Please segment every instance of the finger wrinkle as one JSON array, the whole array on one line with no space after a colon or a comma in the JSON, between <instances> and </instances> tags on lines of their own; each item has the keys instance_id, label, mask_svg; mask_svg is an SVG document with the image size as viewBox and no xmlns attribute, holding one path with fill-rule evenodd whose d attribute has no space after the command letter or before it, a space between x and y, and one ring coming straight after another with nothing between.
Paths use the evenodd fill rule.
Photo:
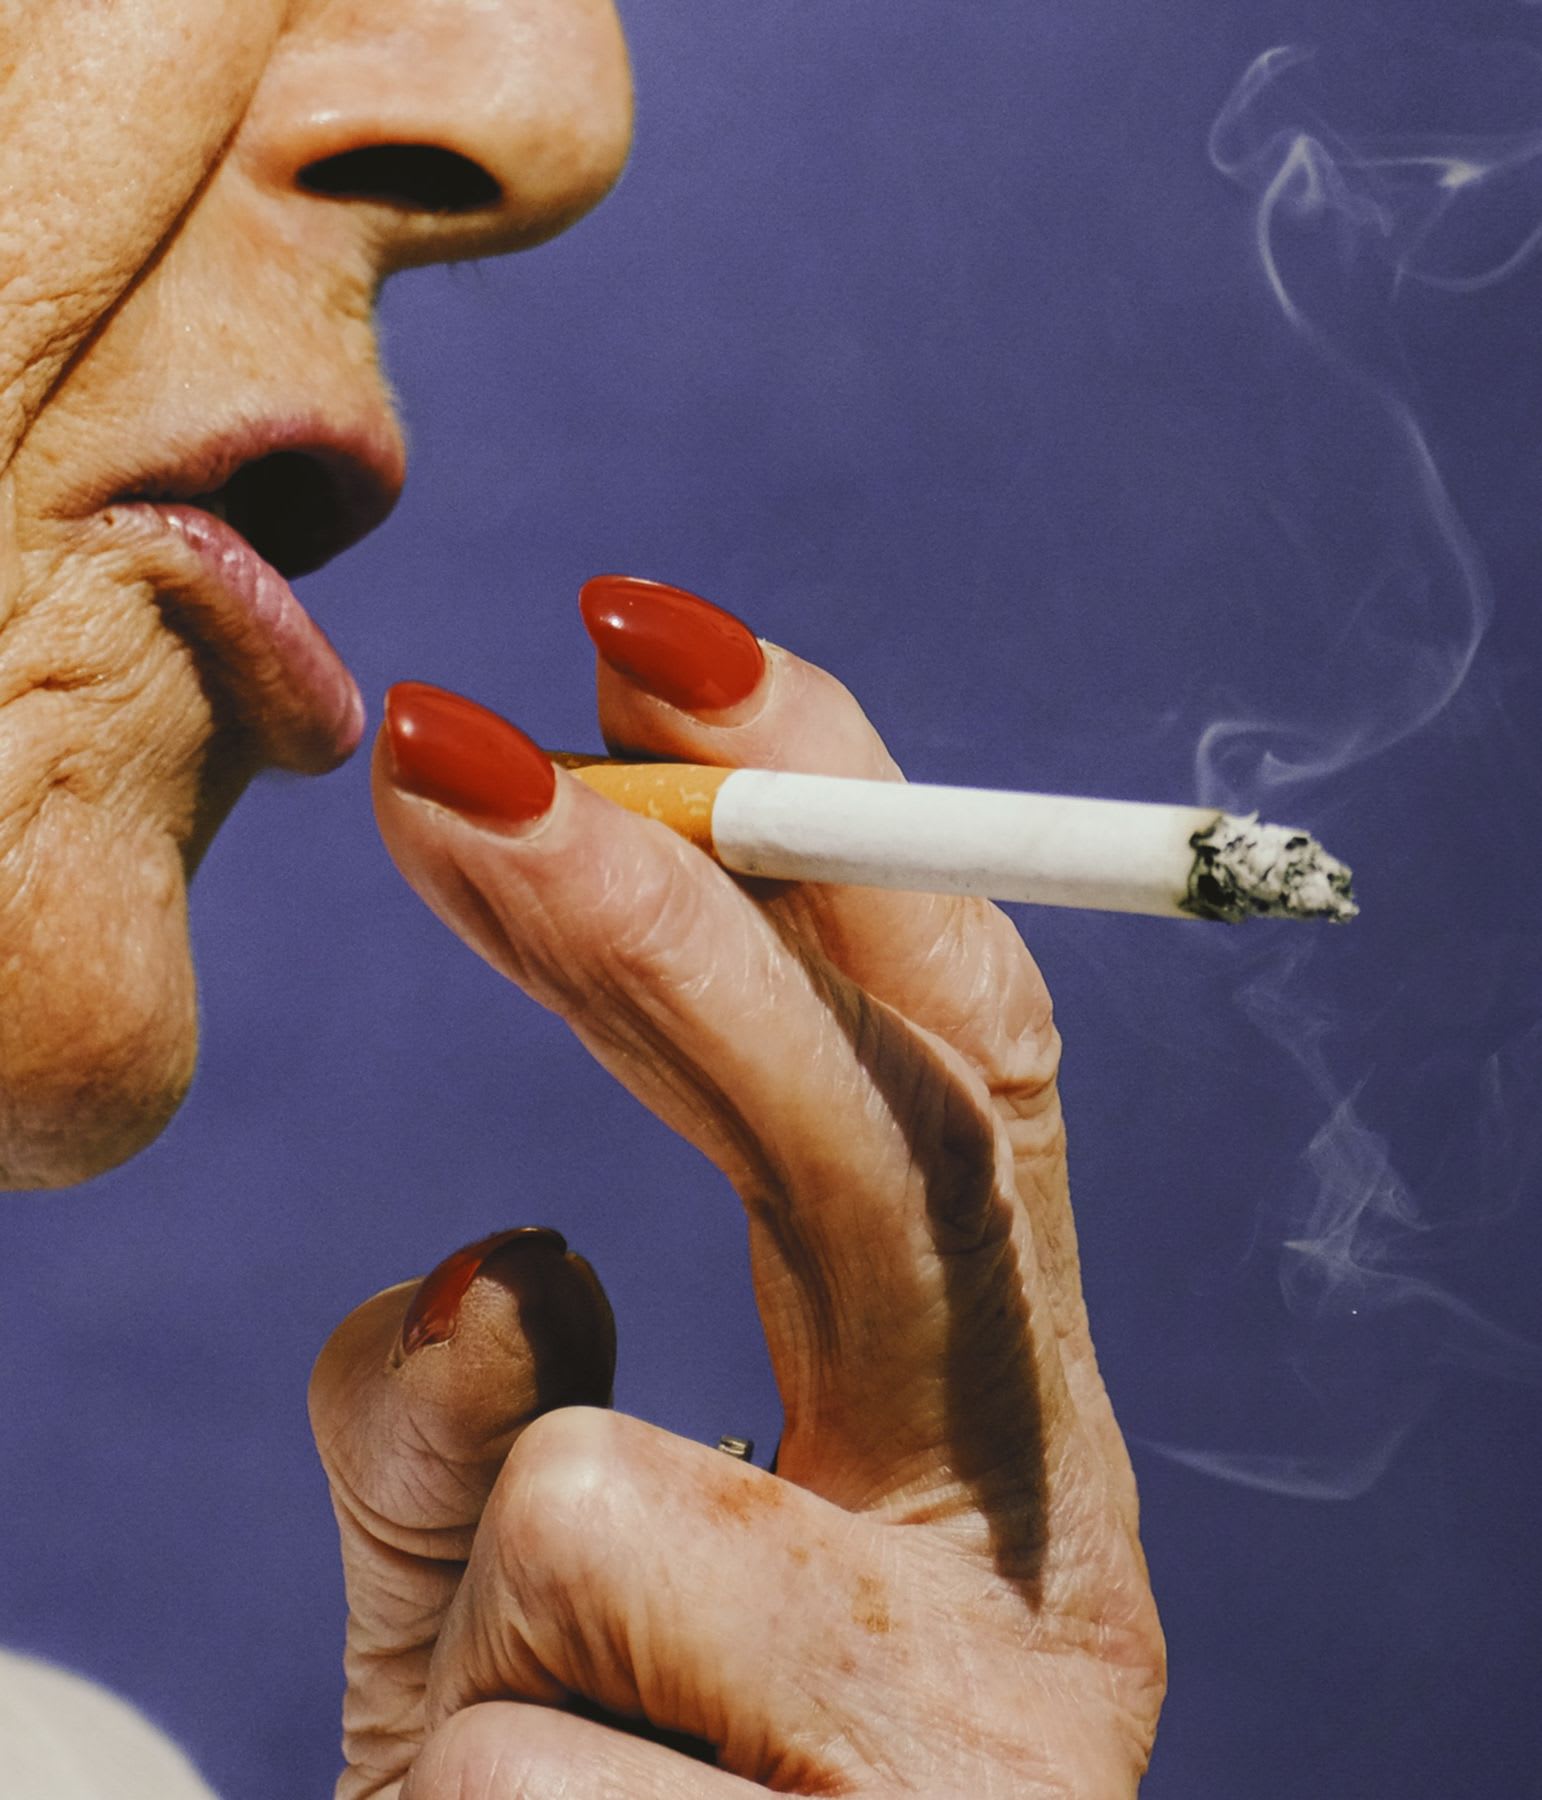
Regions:
<instances>
[{"instance_id":1,"label":"finger wrinkle","mask_svg":"<svg viewBox=\"0 0 1542 1800\"><path fill-rule=\"evenodd\" d=\"M779 943L758 913L745 905L729 881L689 847L672 838L650 862L649 881L620 883L614 869L597 905L600 912L617 914L614 927L604 940L601 967L623 991L638 988L666 1004L674 1017L690 1017L700 1011L699 1001L708 990L719 985L751 993L769 991L768 1009L775 1005L781 977ZM702 957L702 944L713 941L731 954L728 959Z\"/></svg>"},{"instance_id":2,"label":"finger wrinkle","mask_svg":"<svg viewBox=\"0 0 1542 1800\"><path fill-rule=\"evenodd\" d=\"M1062 1044L1058 1033L1052 1029L1045 1040L1031 1044L1017 1043L998 1067L987 1076L988 1090L993 1101L1010 1119L1023 1124L1033 1123L1049 1115L1052 1122L1058 1118L1059 1093L1058 1080L1062 1057Z\"/></svg>"},{"instance_id":3,"label":"finger wrinkle","mask_svg":"<svg viewBox=\"0 0 1542 1800\"><path fill-rule=\"evenodd\" d=\"M460 1529L475 1522L514 1431L524 1421L525 1413L490 1439L479 1436L475 1455L467 1456L447 1441L452 1431L459 1435L475 1428L469 1420L446 1413L446 1442L439 1445L423 1427L421 1413L439 1410L402 1394L406 1408L387 1408L383 1422L374 1410L364 1416L344 1417L326 1431L315 1430L319 1453L337 1498L346 1502L362 1523L365 1513L376 1520L389 1515L400 1530ZM396 1486L389 1496L377 1491L373 1500L366 1498L366 1489L382 1490L387 1474ZM414 1526L413 1517L435 1521L435 1525Z\"/></svg>"},{"instance_id":4,"label":"finger wrinkle","mask_svg":"<svg viewBox=\"0 0 1542 1800\"><path fill-rule=\"evenodd\" d=\"M446 1606L452 1598L460 1573L450 1565L427 1570L392 1551L348 1583L350 1603L348 1638L349 1649L384 1664L420 1653L427 1657L436 1642Z\"/></svg>"},{"instance_id":5,"label":"finger wrinkle","mask_svg":"<svg viewBox=\"0 0 1542 1800\"><path fill-rule=\"evenodd\" d=\"M390 1623L381 1642L375 1636L376 1623L354 1614L349 1619L344 1659L352 1686L350 1716L359 1730L370 1729L375 1720L399 1727L398 1689L411 1694L420 1684L437 1637L438 1616L431 1618L424 1612L418 1633L408 1624Z\"/></svg>"},{"instance_id":6,"label":"finger wrinkle","mask_svg":"<svg viewBox=\"0 0 1542 1800\"><path fill-rule=\"evenodd\" d=\"M351 1629L344 1657L344 1674L348 1683L342 1714L345 1754L350 1765L399 1773L408 1758L401 1753L422 1738L422 1696L429 1654L421 1647L400 1655L384 1649L362 1648Z\"/></svg>"},{"instance_id":7,"label":"finger wrinkle","mask_svg":"<svg viewBox=\"0 0 1542 1800\"><path fill-rule=\"evenodd\" d=\"M1035 1214L1036 1218L1060 1212L1069 1216L1064 1169L1067 1152L1066 1127L1057 1088L1039 1096L1021 1101L1016 1094L997 1097L996 1103L1001 1116L1012 1161L1032 1173L1046 1206Z\"/></svg>"},{"instance_id":8,"label":"finger wrinkle","mask_svg":"<svg viewBox=\"0 0 1542 1800\"><path fill-rule=\"evenodd\" d=\"M332 1490L333 1505L341 1523L345 1521L364 1534L371 1544L429 1563L459 1565L466 1561L476 1520L437 1527L419 1527L397 1521L370 1505L345 1484L334 1479Z\"/></svg>"}]
</instances>

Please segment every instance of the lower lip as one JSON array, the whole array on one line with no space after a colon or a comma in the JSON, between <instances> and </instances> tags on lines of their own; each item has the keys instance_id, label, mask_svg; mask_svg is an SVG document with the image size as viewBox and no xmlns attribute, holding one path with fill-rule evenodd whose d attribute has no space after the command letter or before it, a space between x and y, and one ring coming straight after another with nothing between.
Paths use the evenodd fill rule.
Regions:
<instances>
[{"instance_id":1,"label":"lower lip","mask_svg":"<svg viewBox=\"0 0 1542 1800\"><path fill-rule=\"evenodd\" d=\"M153 516L195 555L200 578L178 586L176 597L198 646L211 653L216 675L268 762L297 772L318 773L337 765L356 750L364 731L365 709L354 679L329 641L295 596L287 581L232 527L202 508L182 503L138 503L130 510Z\"/></svg>"}]
</instances>

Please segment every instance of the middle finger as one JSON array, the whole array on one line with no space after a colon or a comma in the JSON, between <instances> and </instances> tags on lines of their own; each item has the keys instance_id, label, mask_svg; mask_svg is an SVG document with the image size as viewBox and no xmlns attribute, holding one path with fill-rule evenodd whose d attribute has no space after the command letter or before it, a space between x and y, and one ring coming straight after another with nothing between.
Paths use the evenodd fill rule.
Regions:
<instances>
[{"instance_id":1,"label":"middle finger","mask_svg":"<svg viewBox=\"0 0 1542 1800\"><path fill-rule=\"evenodd\" d=\"M825 884L789 884L767 907L855 982L949 1044L976 1070L1002 1120L1016 1160L1016 1185L1026 1210L1069 1380L1113 1467L1124 1468L1124 1449L1108 1409L1088 1331L1065 1165L1063 1126L1056 1083L1060 1045L1045 984L1013 923L1000 909L982 900ZM888 781L904 777L852 694L825 672L778 647L759 643L739 619L680 589L624 577L598 577L585 586L580 609L600 655L598 687L602 728L608 744L624 753L723 766L772 768Z\"/></svg>"},{"instance_id":2,"label":"middle finger","mask_svg":"<svg viewBox=\"0 0 1542 1800\"><path fill-rule=\"evenodd\" d=\"M730 878L662 828L618 810L560 772L538 770L545 805L521 827L466 817L466 735L476 736L478 767L506 765L495 790L526 780L539 752L501 719L431 690L398 691L388 711L397 751L382 740L374 769L380 826L401 871L445 921L510 978L565 1018L602 1063L729 1174L750 1212L757 1288L792 1438L816 1447L823 1491L849 1505L876 1505L900 1492L914 1505L977 1515L1037 1500L1046 1467L1057 1467L1072 1421L1031 1233L1012 1199L1011 1153L978 1079L956 1054L787 940Z\"/></svg>"}]
</instances>

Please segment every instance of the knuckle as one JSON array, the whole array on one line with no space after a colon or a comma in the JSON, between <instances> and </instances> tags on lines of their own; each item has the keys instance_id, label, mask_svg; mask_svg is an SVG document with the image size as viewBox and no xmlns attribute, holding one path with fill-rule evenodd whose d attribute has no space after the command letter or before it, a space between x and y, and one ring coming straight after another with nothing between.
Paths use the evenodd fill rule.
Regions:
<instances>
[{"instance_id":1,"label":"knuckle","mask_svg":"<svg viewBox=\"0 0 1542 1800\"><path fill-rule=\"evenodd\" d=\"M496 960L517 983L554 1005L571 1021L622 1029L662 1007L669 1014L688 1006L708 962L699 949L714 927L703 879L710 874L700 854L661 827L643 838L635 828L644 822L628 820L608 840L582 833L581 854L564 847L561 865L512 903L500 904L495 922Z\"/></svg>"},{"instance_id":2,"label":"knuckle","mask_svg":"<svg viewBox=\"0 0 1542 1800\"><path fill-rule=\"evenodd\" d=\"M693 943L703 908L701 856L673 839L648 846L658 853L643 857L631 856L608 873L602 903L608 929L602 949L606 966L623 985L650 984L674 971L681 947Z\"/></svg>"},{"instance_id":3,"label":"knuckle","mask_svg":"<svg viewBox=\"0 0 1542 1800\"><path fill-rule=\"evenodd\" d=\"M556 1587L566 1592L596 1576L621 1541L620 1520L629 1484L618 1416L599 1409L569 1406L540 1416L521 1436L507 1460L494 1497L495 1546L500 1574L511 1590L535 1601Z\"/></svg>"},{"instance_id":4,"label":"knuckle","mask_svg":"<svg viewBox=\"0 0 1542 1800\"><path fill-rule=\"evenodd\" d=\"M1031 1041L1019 1040L1003 1060L1000 1072L990 1083L991 1095L1011 1129L1017 1152L1058 1142L1063 1133L1059 1088L1061 1038L1053 1026L1047 1026L1043 1034Z\"/></svg>"},{"instance_id":5,"label":"knuckle","mask_svg":"<svg viewBox=\"0 0 1542 1800\"><path fill-rule=\"evenodd\" d=\"M936 896L917 920L902 966L914 1018L960 1049L985 1080L994 1096L1010 1105L1016 1100L1030 1107L1053 1095L1059 1064L1059 1044L1049 989L1011 917L984 899Z\"/></svg>"}]
</instances>

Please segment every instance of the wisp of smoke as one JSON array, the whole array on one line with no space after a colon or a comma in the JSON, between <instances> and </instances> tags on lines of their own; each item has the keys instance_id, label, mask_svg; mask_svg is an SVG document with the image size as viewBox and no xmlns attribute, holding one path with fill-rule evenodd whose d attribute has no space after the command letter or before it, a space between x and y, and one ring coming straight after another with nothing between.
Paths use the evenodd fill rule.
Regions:
<instances>
[{"instance_id":1,"label":"wisp of smoke","mask_svg":"<svg viewBox=\"0 0 1542 1800\"><path fill-rule=\"evenodd\" d=\"M1249 195L1256 265L1288 334L1305 353L1330 406L1356 416L1358 468L1346 506L1330 495L1313 529L1297 533L1341 621L1321 683L1293 714L1234 707L1201 734L1195 775L1205 800L1243 811L1277 790L1299 800L1314 783L1369 764L1467 704L1474 707L1478 660L1493 606L1486 573L1413 408L1392 317L1398 297L1418 285L1456 296L1476 293L1514 276L1542 247L1542 131L1373 137L1336 127L1313 101L1313 51L1279 46L1254 60L1228 97L1208 137L1211 165ZM1325 983L1311 983L1315 944L1282 936L1251 961L1239 998L1248 1020L1289 1062L1323 1111L1301 1157L1295 1188L1266 1200L1264 1236L1276 1247L1283 1300L1311 1337L1346 1352L1336 1358L1305 1351L1293 1373L1319 1404L1324 1440L1308 1449L1235 1451L1150 1443L1163 1456L1220 1479L1305 1499L1354 1499L1377 1483L1429 1405L1438 1368L1456 1366L1486 1376L1542 1385L1542 1348L1489 1320L1432 1276L1453 1233L1472 1232L1476 1217L1440 1219L1398 1169L1391 1142L1365 1119L1366 1046L1356 1048ZM1483 1059L1472 1100L1487 1144L1504 1144L1514 1087L1542 1070L1542 1024L1532 1024ZM1396 1313L1396 1346L1364 1338L1364 1322Z\"/></svg>"},{"instance_id":2,"label":"wisp of smoke","mask_svg":"<svg viewBox=\"0 0 1542 1800\"><path fill-rule=\"evenodd\" d=\"M1352 145L1310 111L1289 78L1312 65L1311 51L1281 46L1260 56L1243 75L1211 129L1208 148L1212 165L1253 197L1253 238L1259 265L1286 324L1320 357L1321 377L1347 387L1343 403L1378 415L1382 441L1373 487L1417 500L1380 521L1373 503L1360 529L1365 551L1375 548L1360 589L1342 595L1345 616L1357 624L1334 649L1339 675L1328 690L1337 703L1310 720L1236 717L1212 721L1197 747L1197 775L1204 798L1235 808L1240 797L1320 779L1381 754L1434 722L1465 687L1493 604L1482 563L1451 499L1421 425L1398 388L1398 356L1389 329L1392 303L1405 280L1477 289L1505 278L1542 242L1542 132L1493 145L1424 142ZM1461 210L1507 177L1532 181L1535 225L1492 266L1459 273L1442 252L1460 234Z\"/></svg>"}]
</instances>

